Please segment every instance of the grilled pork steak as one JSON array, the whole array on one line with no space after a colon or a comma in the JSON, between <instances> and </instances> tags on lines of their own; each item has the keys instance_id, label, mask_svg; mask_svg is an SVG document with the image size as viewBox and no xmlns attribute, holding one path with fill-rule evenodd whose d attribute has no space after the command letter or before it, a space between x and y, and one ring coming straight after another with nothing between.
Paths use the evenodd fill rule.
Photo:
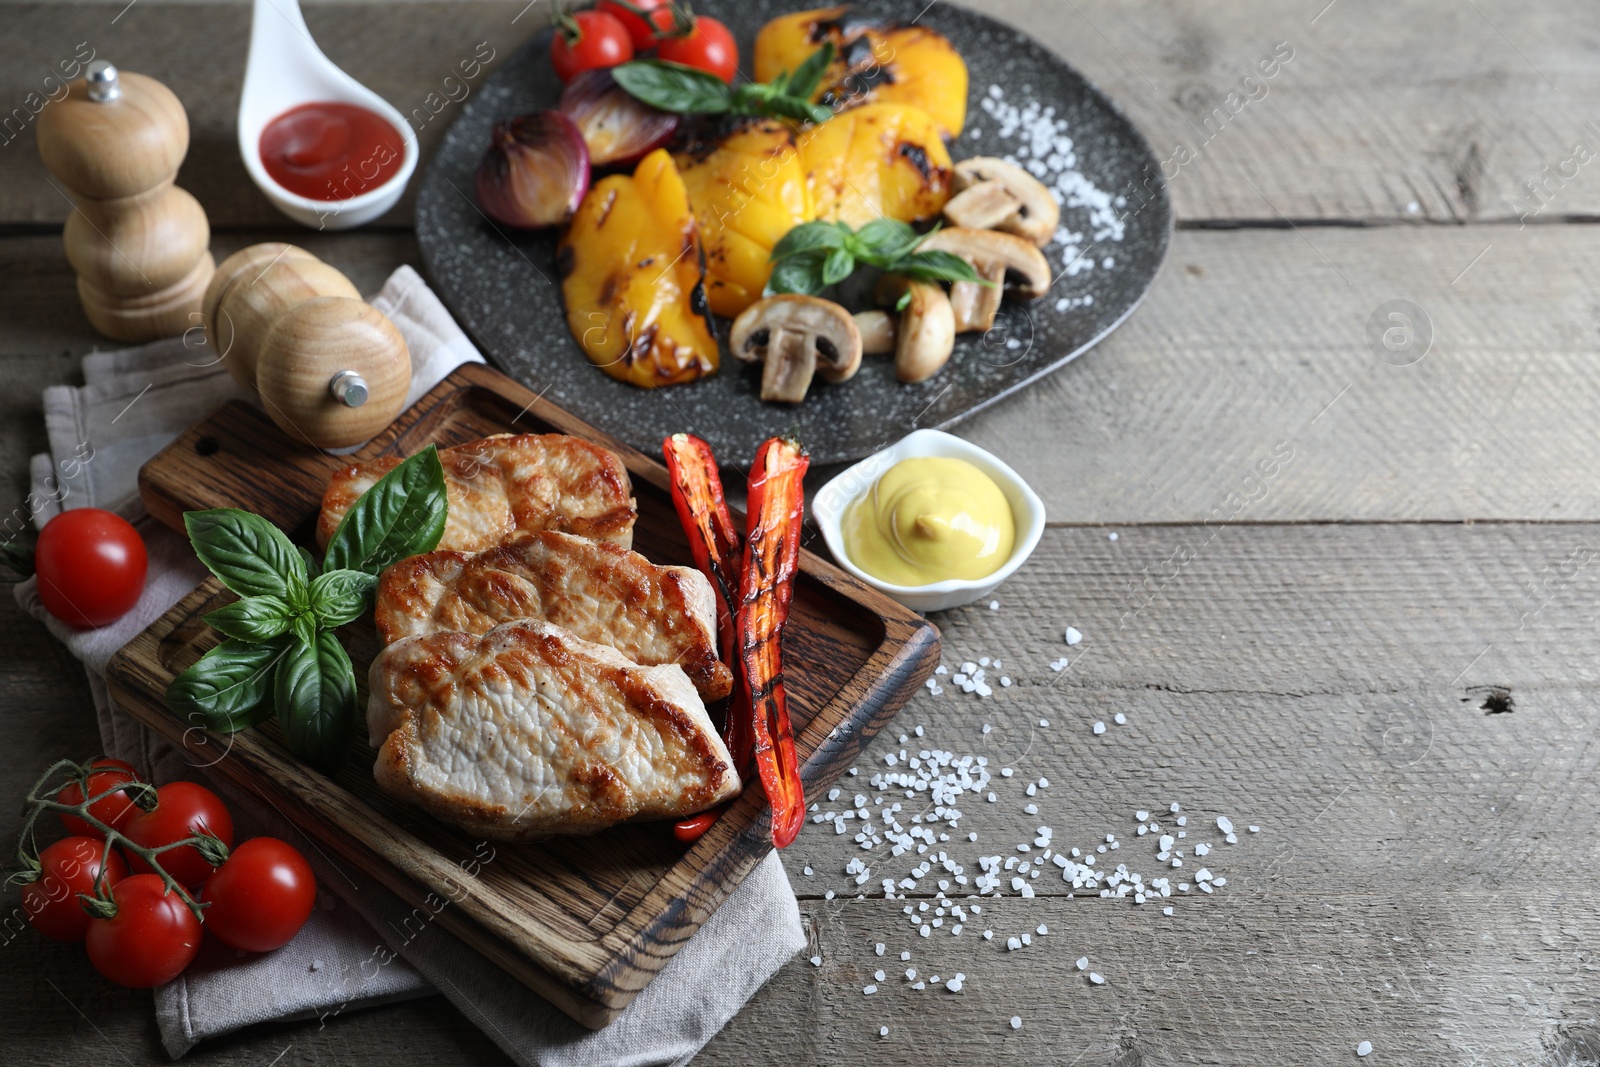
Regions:
<instances>
[{"instance_id":1,"label":"grilled pork steak","mask_svg":"<svg viewBox=\"0 0 1600 1067\"><path fill-rule=\"evenodd\" d=\"M628 820L673 818L701 812L740 791L729 755L686 674L676 665L640 667L610 647L587 642L539 620L506 622L482 635L446 632L398 640L374 659L369 678L368 726L372 743L380 749L373 774L382 789L472 833L505 841L557 833L591 833Z\"/></svg>"},{"instance_id":2,"label":"grilled pork steak","mask_svg":"<svg viewBox=\"0 0 1600 1067\"><path fill-rule=\"evenodd\" d=\"M500 434L439 451L448 493L448 522L438 549L478 552L512 539L520 532L555 530L629 547L636 515L628 474L617 454L571 435ZM368 489L400 462L399 457L384 457L344 469L333 476L324 495L317 528L318 544L325 548L347 510Z\"/></svg>"},{"instance_id":3,"label":"grilled pork steak","mask_svg":"<svg viewBox=\"0 0 1600 1067\"><path fill-rule=\"evenodd\" d=\"M637 553L609 544L548 530L478 554L438 551L405 559L384 571L376 593L375 618L383 642L445 630L480 634L504 622L525 618L540 619L568 630L578 638L611 646L642 666L676 663L683 668L704 701L719 699L731 691L732 675L718 657L714 593L705 575L689 567L655 565Z\"/></svg>"}]
</instances>

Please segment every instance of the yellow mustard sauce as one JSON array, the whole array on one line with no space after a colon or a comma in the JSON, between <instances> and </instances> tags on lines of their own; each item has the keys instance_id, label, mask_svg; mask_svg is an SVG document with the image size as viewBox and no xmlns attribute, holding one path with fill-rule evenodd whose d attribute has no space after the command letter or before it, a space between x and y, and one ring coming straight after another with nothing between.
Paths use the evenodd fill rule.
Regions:
<instances>
[{"instance_id":1,"label":"yellow mustard sauce","mask_svg":"<svg viewBox=\"0 0 1600 1067\"><path fill-rule=\"evenodd\" d=\"M1009 504L997 483L966 460L942 457L919 457L900 461L882 475L871 489L848 507L843 524L846 551L852 563L877 579L900 586L921 586L948 579L977 580L996 572L1010 557L1015 541L1015 520Z\"/></svg>"}]
</instances>

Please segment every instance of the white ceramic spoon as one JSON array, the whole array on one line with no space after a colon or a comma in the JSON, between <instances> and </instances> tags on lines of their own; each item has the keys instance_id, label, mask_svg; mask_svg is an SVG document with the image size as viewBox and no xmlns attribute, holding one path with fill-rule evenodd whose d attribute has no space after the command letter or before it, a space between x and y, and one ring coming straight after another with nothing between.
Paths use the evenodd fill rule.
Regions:
<instances>
[{"instance_id":1,"label":"white ceramic spoon","mask_svg":"<svg viewBox=\"0 0 1600 1067\"><path fill-rule=\"evenodd\" d=\"M402 193L417 164L418 146L414 131L396 108L333 64L317 46L310 35L297 0L254 0L251 40L237 123L240 150L249 176L280 211L296 221L315 229L349 229L373 220L391 208ZM383 117L402 136L406 156L398 171L380 185L343 200L316 200L290 192L274 181L263 166L259 148L262 131L272 119L297 106L317 102L340 102L361 106Z\"/></svg>"}]
</instances>

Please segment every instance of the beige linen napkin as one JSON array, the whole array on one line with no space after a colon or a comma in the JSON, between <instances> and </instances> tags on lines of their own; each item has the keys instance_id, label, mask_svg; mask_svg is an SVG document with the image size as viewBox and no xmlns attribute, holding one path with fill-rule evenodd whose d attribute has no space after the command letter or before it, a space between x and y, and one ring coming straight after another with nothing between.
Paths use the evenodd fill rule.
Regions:
<instances>
[{"instance_id":1,"label":"beige linen napkin","mask_svg":"<svg viewBox=\"0 0 1600 1067\"><path fill-rule=\"evenodd\" d=\"M223 795L237 818L236 839L262 835L281 837L302 849L318 875L320 906L293 943L264 956L237 953L209 939L196 961L178 980L155 991L157 1018L167 1050L176 1058L203 1039L269 1020L320 1017L327 1023L348 1011L440 990L517 1062L544 1066L685 1064L805 942L793 893L776 855L764 860L611 1027L592 1033L578 1026L429 920L419 927L415 910L335 856L327 854L267 804L206 773L205 762L175 749L110 704L102 676L108 660L127 640L159 617L206 576L184 539L149 518L137 499L136 474L144 460L228 398L251 398L199 350L173 339L133 349L88 355L83 362L85 386L47 388L43 403L51 454L33 457L32 472L36 521L41 526L62 507L94 506L117 510L137 526L150 552L149 580L137 608L109 628L75 632L44 612L32 579L15 587L17 602L41 620L86 664L106 752L127 759L156 780L200 779ZM456 366L482 357L414 270L401 266L372 301L405 335L413 360L412 402Z\"/></svg>"}]
</instances>

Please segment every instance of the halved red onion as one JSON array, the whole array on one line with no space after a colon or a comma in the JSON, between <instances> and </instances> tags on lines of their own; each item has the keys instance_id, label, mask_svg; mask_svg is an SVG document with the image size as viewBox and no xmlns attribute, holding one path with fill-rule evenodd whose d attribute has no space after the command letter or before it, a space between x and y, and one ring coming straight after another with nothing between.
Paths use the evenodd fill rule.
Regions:
<instances>
[{"instance_id":1,"label":"halved red onion","mask_svg":"<svg viewBox=\"0 0 1600 1067\"><path fill-rule=\"evenodd\" d=\"M583 135L567 114L551 110L516 117L493 127L490 145L477 167L475 184L478 204L488 216L511 227L534 229L561 224L570 220L590 185L590 157Z\"/></svg>"},{"instance_id":2,"label":"halved red onion","mask_svg":"<svg viewBox=\"0 0 1600 1067\"><path fill-rule=\"evenodd\" d=\"M632 164L670 139L679 124L679 115L656 109L632 96L617 83L609 69L591 69L578 75L565 87L558 108L573 119L583 134L594 166L612 166Z\"/></svg>"}]
</instances>

